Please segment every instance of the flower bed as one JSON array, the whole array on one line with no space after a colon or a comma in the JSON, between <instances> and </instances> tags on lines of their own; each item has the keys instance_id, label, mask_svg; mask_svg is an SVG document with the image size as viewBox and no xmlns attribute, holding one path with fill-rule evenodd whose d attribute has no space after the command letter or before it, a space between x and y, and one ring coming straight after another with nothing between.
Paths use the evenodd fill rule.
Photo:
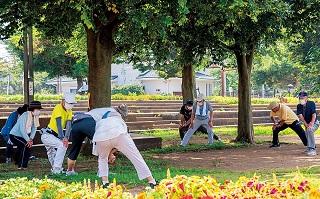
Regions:
<instances>
[{"instance_id":1,"label":"flower bed","mask_svg":"<svg viewBox=\"0 0 320 199\"><path fill-rule=\"evenodd\" d=\"M320 191L307 181L302 175L298 174L294 177L286 180L279 180L274 176L272 180L268 181L260 181L258 176L254 176L250 178L245 177L241 177L235 182L226 180L223 184L219 184L215 179L209 176L202 177L196 176L192 176L188 177L184 175L178 175L172 178L168 170L167 178L162 180L158 186L153 190L146 188L146 191L140 193L135 196L128 192L124 192L121 186L116 184L116 182L111 183L108 189L104 189L96 183L92 190L90 181L85 180L84 183L76 183L68 184L49 179L35 179L29 180L25 178L9 179L2 182L0 186L0 198L4 198L31 199L35 198L48 199L66 199L87 198L96 199L100 198L119 199L209 199L250 199L273 198L306 198L313 199L320 198Z\"/></svg>"}]
</instances>

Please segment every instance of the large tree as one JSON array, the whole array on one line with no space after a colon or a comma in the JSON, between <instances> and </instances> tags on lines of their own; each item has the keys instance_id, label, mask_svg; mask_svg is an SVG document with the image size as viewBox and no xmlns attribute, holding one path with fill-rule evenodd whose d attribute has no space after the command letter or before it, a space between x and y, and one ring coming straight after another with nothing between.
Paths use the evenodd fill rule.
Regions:
<instances>
[{"instance_id":1,"label":"large tree","mask_svg":"<svg viewBox=\"0 0 320 199\"><path fill-rule=\"evenodd\" d=\"M89 92L91 93L90 104L90 108L109 106L111 105L111 68L112 58L116 48L114 37L118 29L120 24L130 25L134 28L139 28L144 26L149 21L153 21L153 25L159 28L170 23L167 19L166 13L162 12L158 13L154 18L155 11L161 10L160 6L163 1L152 0L152 1L123 0L109 1L102 0L94 1L87 0L81 1L72 1L60 0L56 1L46 0L38 0L18 1L8 0L0 5L0 34L3 39L13 34L16 29L33 26L50 38L70 38L74 29L76 29L79 24L83 24L86 33L87 41L87 52L89 60L89 74L88 78ZM178 4L178 9L175 11L184 15L184 1L178 0L167 3L166 6L170 6L170 4ZM179 7L183 8L180 11Z\"/></svg>"}]
</instances>

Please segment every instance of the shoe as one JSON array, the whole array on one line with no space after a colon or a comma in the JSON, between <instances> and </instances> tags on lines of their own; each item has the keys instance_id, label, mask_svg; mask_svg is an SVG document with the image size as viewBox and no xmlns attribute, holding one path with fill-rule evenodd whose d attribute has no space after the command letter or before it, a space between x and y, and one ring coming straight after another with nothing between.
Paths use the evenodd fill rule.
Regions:
<instances>
[{"instance_id":1,"label":"shoe","mask_svg":"<svg viewBox=\"0 0 320 199\"><path fill-rule=\"evenodd\" d=\"M39 159L35 156L31 156L29 159L31 161Z\"/></svg>"},{"instance_id":2,"label":"shoe","mask_svg":"<svg viewBox=\"0 0 320 199\"><path fill-rule=\"evenodd\" d=\"M64 173L63 168L59 168L55 167L56 168L52 168L51 171L52 174L63 174Z\"/></svg>"},{"instance_id":3,"label":"shoe","mask_svg":"<svg viewBox=\"0 0 320 199\"><path fill-rule=\"evenodd\" d=\"M12 162L12 159L10 158L6 158L6 163L8 164Z\"/></svg>"},{"instance_id":4,"label":"shoe","mask_svg":"<svg viewBox=\"0 0 320 199\"><path fill-rule=\"evenodd\" d=\"M74 171L75 170L69 171L67 169L66 174L68 176L73 175L77 175L79 174Z\"/></svg>"},{"instance_id":5,"label":"shoe","mask_svg":"<svg viewBox=\"0 0 320 199\"><path fill-rule=\"evenodd\" d=\"M219 137L217 141L220 142L223 140L220 138Z\"/></svg>"},{"instance_id":6,"label":"shoe","mask_svg":"<svg viewBox=\"0 0 320 199\"><path fill-rule=\"evenodd\" d=\"M273 144L269 146L271 147L269 148L280 148L280 144Z\"/></svg>"},{"instance_id":7,"label":"shoe","mask_svg":"<svg viewBox=\"0 0 320 199\"><path fill-rule=\"evenodd\" d=\"M103 186L103 188L107 188L109 185L109 183L105 183Z\"/></svg>"},{"instance_id":8,"label":"shoe","mask_svg":"<svg viewBox=\"0 0 320 199\"><path fill-rule=\"evenodd\" d=\"M316 156L317 154L315 149L309 149L308 153L306 154L309 156Z\"/></svg>"},{"instance_id":9,"label":"shoe","mask_svg":"<svg viewBox=\"0 0 320 199\"><path fill-rule=\"evenodd\" d=\"M308 153L309 152L309 148L307 148L307 149L302 152L304 153Z\"/></svg>"},{"instance_id":10,"label":"shoe","mask_svg":"<svg viewBox=\"0 0 320 199\"><path fill-rule=\"evenodd\" d=\"M156 180L156 183L155 184L153 183L149 183L149 184L151 188L151 189L155 189L153 188L159 184Z\"/></svg>"}]
</instances>

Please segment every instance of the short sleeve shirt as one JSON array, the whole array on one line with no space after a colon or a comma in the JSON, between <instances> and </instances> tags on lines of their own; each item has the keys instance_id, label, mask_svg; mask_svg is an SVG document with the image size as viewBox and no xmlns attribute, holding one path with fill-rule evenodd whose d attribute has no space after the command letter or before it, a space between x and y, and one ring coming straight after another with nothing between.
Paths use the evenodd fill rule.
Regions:
<instances>
[{"instance_id":1,"label":"short sleeve shirt","mask_svg":"<svg viewBox=\"0 0 320 199\"><path fill-rule=\"evenodd\" d=\"M180 115L181 113L184 117L185 122L187 122L191 117L192 110L188 110L185 108L186 104L182 106L180 110Z\"/></svg>"},{"instance_id":2,"label":"short sleeve shirt","mask_svg":"<svg viewBox=\"0 0 320 199\"><path fill-rule=\"evenodd\" d=\"M298 120L298 118L297 116L288 106L284 104L280 104L280 108L279 111L275 112L271 111L270 116L270 117L277 116L278 116L280 120L284 120L287 125L288 123L288 125L293 123L294 121Z\"/></svg>"},{"instance_id":3,"label":"short sleeve shirt","mask_svg":"<svg viewBox=\"0 0 320 199\"><path fill-rule=\"evenodd\" d=\"M306 104L304 105L306 106L304 106L300 104L297 105L297 115L298 115L302 114L304 118L307 123L310 123L312 119L312 115L316 113L316 106L314 102L308 100Z\"/></svg>"},{"instance_id":4,"label":"short sleeve shirt","mask_svg":"<svg viewBox=\"0 0 320 199\"><path fill-rule=\"evenodd\" d=\"M57 128L56 118L62 117L61 118L62 129L63 128L65 128L68 120L72 120L72 110L65 110L62 105L63 104L59 104L55 106L52 113L50 121L48 125L48 127L52 129L53 131L58 132L58 126Z\"/></svg>"}]
</instances>

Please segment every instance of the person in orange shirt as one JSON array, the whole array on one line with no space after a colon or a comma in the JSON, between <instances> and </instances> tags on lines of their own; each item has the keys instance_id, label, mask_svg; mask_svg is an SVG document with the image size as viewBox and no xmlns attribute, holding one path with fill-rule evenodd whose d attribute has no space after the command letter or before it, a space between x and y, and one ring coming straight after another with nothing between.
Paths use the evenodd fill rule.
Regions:
<instances>
[{"instance_id":1,"label":"person in orange shirt","mask_svg":"<svg viewBox=\"0 0 320 199\"><path fill-rule=\"evenodd\" d=\"M284 104L278 104L277 102L273 101L268 105L268 109L270 109L271 110L270 115L273 125L272 129L273 131L273 140L272 144L269 148L279 148L280 146L278 135L279 133L289 127L290 128L297 133L304 145L305 146L307 146L307 141L306 134L304 130L300 124L297 116L291 109L291 108ZM281 120L278 122L276 121L275 116L276 116Z\"/></svg>"}]
</instances>

